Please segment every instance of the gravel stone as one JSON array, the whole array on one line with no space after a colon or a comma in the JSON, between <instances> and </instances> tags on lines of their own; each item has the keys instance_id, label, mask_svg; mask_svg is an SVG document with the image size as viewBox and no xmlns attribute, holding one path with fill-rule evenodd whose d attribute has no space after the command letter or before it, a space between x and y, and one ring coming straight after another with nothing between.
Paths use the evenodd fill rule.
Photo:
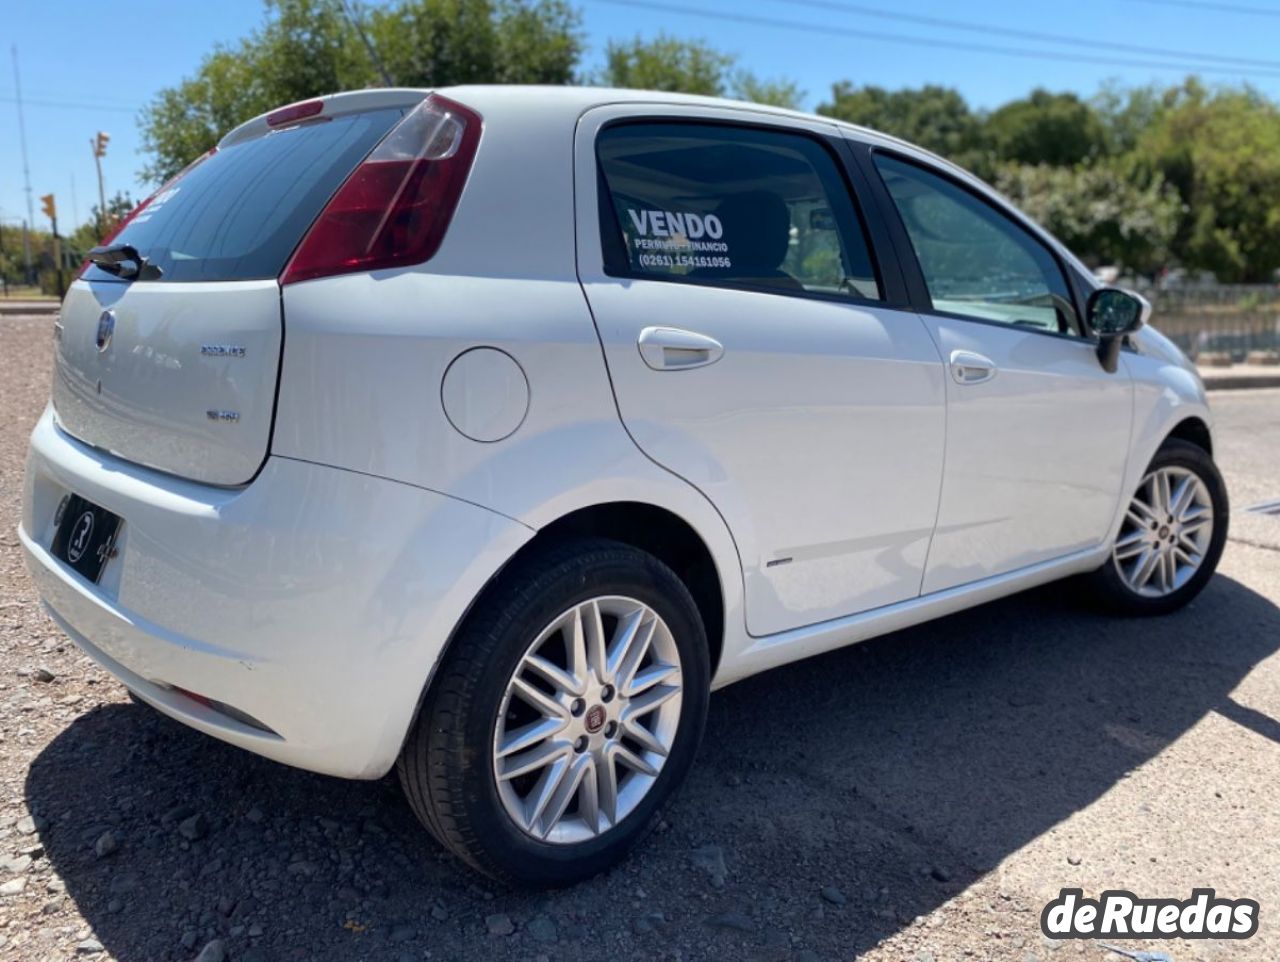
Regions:
<instances>
[{"instance_id":1,"label":"gravel stone","mask_svg":"<svg viewBox=\"0 0 1280 962\"><path fill-rule=\"evenodd\" d=\"M694 850L691 854L691 861L698 868L705 872L709 876L714 887L718 888L723 887L727 876L727 870L722 849L715 845L707 845Z\"/></svg>"},{"instance_id":2,"label":"gravel stone","mask_svg":"<svg viewBox=\"0 0 1280 962\"><path fill-rule=\"evenodd\" d=\"M0 896L12 896L20 894L24 891L27 885L27 879L24 877L19 877L0 884Z\"/></svg>"},{"instance_id":3,"label":"gravel stone","mask_svg":"<svg viewBox=\"0 0 1280 962\"><path fill-rule=\"evenodd\" d=\"M208 831L208 821L202 813L197 813L181 820L179 824L179 833L185 838L191 841L195 841L204 838Z\"/></svg>"},{"instance_id":4,"label":"gravel stone","mask_svg":"<svg viewBox=\"0 0 1280 962\"><path fill-rule=\"evenodd\" d=\"M194 962L224 962L227 956L225 943L220 939L214 939L206 944L202 949L196 958Z\"/></svg>"},{"instance_id":5,"label":"gravel stone","mask_svg":"<svg viewBox=\"0 0 1280 962\"><path fill-rule=\"evenodd\" d=\"M499 913L495 913L486 917L485 921L486 927L490 935L495 936L510 936L515 930L515 926L509 917L505 914Z\"/></svg>"},{"instance_id":6,"label":"gravel stone","mask_svg":"<svg viewBox=\"0 0 1280 962\"><path fill-rule=\"evenodd\" d=\"M31 680L41 683L50 683L55 680L55 675L44 667L38 667L31 672Z\"/></svg>"},{"instance_id":7,"label":"gravel stone","mask_svg":"<svg viewBox=\"0 0 1280 962\"><path fill-rule=\"evenodd\" d=\"M823 900L835 906L844 906L847 901L846 897L842 891L837 887L833 886L823 887L820 894Z\"/></svg>"},{"instance_id":8,"label":"gravel stone","mask_svg":"<svg viewBox=\"0 0 1280 962\"><path fill-rule=\"evenodd\" d=\"M76 950L79 955L92 955L100 953L104 951L103 945L98 941L94 939L86 939L76 944Z\"/></svg>"},{"instance_id":9,"label":"gravel stone","mask_svg":"<svg viewBox=\"0 0 1280 962\"><path fill-rule=\"evenodd\" d=\"M553 943L557 941L558 935L555 923L548 917L544 915L538 915L525 926L525 930L535 941L546 943Z\"/></svg>"},{"instance_id":10,"label":"gravel stone","mask_svg":"<svg viewBox=\"0 0 1280 962\"><path fill-rule=\"evenodd\" d=\"M99 859L107 857L115 853L119 848L119 842L115 833L111 831L106 831L96 841L94 846L95 854Z\"/></svg>"}]
</instances>

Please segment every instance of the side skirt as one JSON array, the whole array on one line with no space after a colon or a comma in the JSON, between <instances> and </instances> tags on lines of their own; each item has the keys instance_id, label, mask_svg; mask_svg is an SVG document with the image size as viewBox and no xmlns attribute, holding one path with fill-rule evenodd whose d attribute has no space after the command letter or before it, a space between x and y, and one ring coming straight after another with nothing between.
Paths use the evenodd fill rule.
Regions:
<instances>
[{"instance_id":1,"label":"side skirt","mask_svg":"<svg viewBox=\"0 0 1280 962\"><path fill-rule=\"evenodd\" d=\"M1103 545L963 585L853 615L758 638L744 638L749 643L732 657L726 652L712 687L718 689L763 671L938 618L1075 574L1094 570L1106 561L1110 547Z\"/></svg>"}]
</instances>

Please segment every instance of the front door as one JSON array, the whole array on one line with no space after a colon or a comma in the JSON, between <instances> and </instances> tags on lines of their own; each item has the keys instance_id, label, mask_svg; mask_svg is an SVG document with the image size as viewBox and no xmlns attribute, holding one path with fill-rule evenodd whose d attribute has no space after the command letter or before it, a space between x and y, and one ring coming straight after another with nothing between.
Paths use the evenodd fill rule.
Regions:
<instances>
[{"instance_id":1,"label":"front door","mask_svg":"<svg viewBox=\"0 0 1280 962\"><path fill-rule=\"evenodd\" d=\"M946 589L1098 546L1107 537L1121 493L1132 420L1132 382L1124 371L1105 372L1086 333L1060 260L1044 242L976 191L924 165L877 150L873 159L897 211L915 261L903 269L918 269L930 303L923 315L947 368L948 413L945 474L937 526L924 580L924 593Z\"/></svg>"},{"instance_id":2,"label":"front door","mask_svg":"<svg viewBox=\"0 0 1280 962\"><path fill-rule=\"evenodd\" d=\"M622 418L638 445L654 460L699 488L726 519L738 546L744 570L748 630L757 636L774 633L917 596L934 523L944 454L944 370L924 322L908 308L888 306L884 273L875 266L831 128L819 123L787 125L746 111L661 108L660 115L637 119L635 106L594 110L580 123L577 154L579 273L599 331Z\"/></svg>"}]
</instances>

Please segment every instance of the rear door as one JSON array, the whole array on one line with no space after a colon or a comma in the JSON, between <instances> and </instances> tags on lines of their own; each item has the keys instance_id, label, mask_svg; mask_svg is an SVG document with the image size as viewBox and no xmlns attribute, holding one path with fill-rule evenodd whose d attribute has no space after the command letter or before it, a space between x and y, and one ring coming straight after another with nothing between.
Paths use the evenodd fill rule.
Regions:
<instances>
[{"instance_id":1,"label":"rear door","mask_svg":"<svg viewBox=\"0 0 1280 962\"><path fill-rule=\"evenodd\" d=\"M329 98L304 118L273 126L262 120L235 134L146 203L110 243L134 246L160 273L158 279L127 281L93 265L74 283L62 307L52 402L60 425L73 436L123 458L197 481L227 485L244 483L256 473L268 451L283 334L278 276L301 237L337 187L405 112L382 95Z\"/></svg>"},{"instance_id":2,"label":"rear door","mask_svg":"<svg viewBox=\"0 0 1280 962\"><path fill-rule=\"evenodd\" d=\"M1132 414L1132 382L1123 369L1108 374L1098 361L1095 340L1085 335L1081 304L1058 254L1012 213L964 182L921 161L877 150L871 156L889 207L897 211L905 271L917 286L918 306L948 368L948 425L945 475L937 525L923 586L928 594L1096 547L1106 538L1118 504L1128 453Z\"/></svg>"},{"instance_id":3,"label":"rear door","mask_svg":"<svg viewBox=\"0 0 1280 962\"><path fill-rule=\"evenodd\" d=\"M653 459L698 487L724 516L738 545L744 569L748 631L769 634L917 596L933 527L942 469L945 397L941 361L919 316L903 307L896 265L874 262L868 228L853 199L834 130L820 123L778 121L749 111L632 107L591 110L579 124L577 151L579 273L599 330L622 418L638 444Z\"/></svg>"}]
</instances>

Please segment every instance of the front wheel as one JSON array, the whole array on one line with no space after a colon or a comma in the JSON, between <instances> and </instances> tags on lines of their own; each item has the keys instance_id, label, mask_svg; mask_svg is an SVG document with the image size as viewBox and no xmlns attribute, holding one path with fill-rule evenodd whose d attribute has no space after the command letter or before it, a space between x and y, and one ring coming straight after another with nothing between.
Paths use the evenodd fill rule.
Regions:
<instances>
[{"instance_id":1,"label":"front wheel","mask_svg":"<svg viewBox=\"0 0 1280 962\"><path fill-rule=\"evenodd\" d=\"M1109 561L1094 575L1094 583L1103 600L1122 614L1166 614L1186 604L1202 590L1217 567L1227 536L1229 508L1225 484L1210 455L1198 446L1171 438L1157 452L1129 503Z\"/></svg>"},{"instance_id":2,"label":"front wheel","mask_svg":"<svg viewBox=\"0 0 1280 962\"><path fill-rule=\"evenodd\" d=\"M404 748L397 769L414 812L441 842L480 871L502 880L538 885L566 884L597 873L617 861L644 835L691 765L705 720L709 686L709 659L704 629L695 603L681 580L661 561L626 544L581 539L519 562L485 593L445 655Z\"/></svg>"}]
</instances>

